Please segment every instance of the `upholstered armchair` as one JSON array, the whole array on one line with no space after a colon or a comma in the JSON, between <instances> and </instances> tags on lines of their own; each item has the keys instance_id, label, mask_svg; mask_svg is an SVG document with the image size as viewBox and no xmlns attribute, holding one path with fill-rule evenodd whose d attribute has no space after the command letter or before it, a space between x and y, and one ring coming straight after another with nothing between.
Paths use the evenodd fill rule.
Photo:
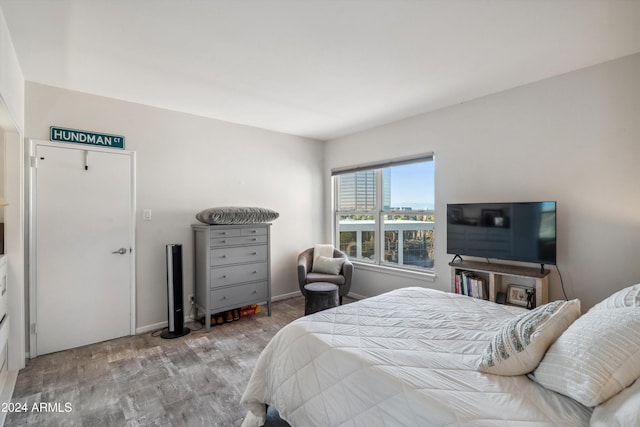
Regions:
<instances>
[{"instance_id":1,"label":"upholstered armchair","mask_svg":"<svg viewBox=\"0 0 640 427\"><path fill-rule=\"evenodd\" d=\"M344 260L340 273L336 275L316 272L313 272L313 268L314 248L309 248L298 255L297 270L299 286L302 294L306 296L304 286L309 283L316 282L328 282L338 285L339 291L339 301L342 305L342 297L349 293L353 271L353 265L348 259L346 253L334 248L333 253L333 258L343 258Z\"/></svg>"}]
</instances>

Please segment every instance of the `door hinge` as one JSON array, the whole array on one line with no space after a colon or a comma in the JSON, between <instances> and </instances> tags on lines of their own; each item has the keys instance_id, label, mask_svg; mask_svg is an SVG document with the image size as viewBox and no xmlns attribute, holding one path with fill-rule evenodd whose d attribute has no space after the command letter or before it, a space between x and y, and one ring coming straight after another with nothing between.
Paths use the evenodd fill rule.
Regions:
<instances>
[{"instance_id":1,"label":"door hinge","mask_svg":"<svg viewBox=\"0 0 640 427\"><path fill-rule=\"evenodd\" d=\"M38 324L34 323L32 324L31 325L31 333L33 334L37 334L37 325Z\"/></svg>"},{"instance_id":2,"label":"door hinge","mask_svg":"<svg viewBox=\"0 0 640 427\"><path fill-rule=\"evenodd\" d=\"M30 167L35 168L37 168L37 160L36 156L30 156Z\"/></svg>"}]
</instances>

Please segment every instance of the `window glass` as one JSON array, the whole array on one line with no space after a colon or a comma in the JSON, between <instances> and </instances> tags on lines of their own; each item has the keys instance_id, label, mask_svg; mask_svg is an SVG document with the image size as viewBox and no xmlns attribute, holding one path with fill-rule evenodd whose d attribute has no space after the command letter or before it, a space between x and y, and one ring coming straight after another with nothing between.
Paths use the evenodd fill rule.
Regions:
<instances>
[{"instance_id":1,"label":"window glass","mask_svg":"<svg viewBox=\"0 0 640 427\"><path fill-rule=\"evenodd\" d=\"M385 237L384 262L426 268L432 268L434 264L434 248L433 244L434 226L434 215L385 215L384 219Z\"/></svg>"},{"instance_id":2,"label":"window glass","mask_svg":"<svg viewBox=\"0 0 640 427\"><path fill-rule=\"evenodd\" d=\"M336 194L336 208L335 213L337 238L341 250L351 258L377 264L391 264L399 268L422 269L432 269L434 264L434 168L432 159L412 163L393 165L383 168L341 174L334 177L334 183ZM381 242L376 242L377 236L381 238ZM381 248L380 254L376 253L377 248Z\"/></svg>"},{"instance_id":3,"label":"window glass","mask_svg":"<svg viewBox=\"0 0 640 427\"><path fill-rule=\"evenodd\" d=\"M375 261L375 220L373 215L360 215L355 214L351 215L339 216L339 248L351 258L361 259L367 261Z\"/></svg>"},{"instance_id":4,"label":"window glass","mask_svg":"<svg viewBox=\"0 0 640 427\"><path fill-rule=\"evenodd\" d=\"M433 183L434 173L434 168L433 161L414 163L405 165L393 166L384 169L383 176L384 184L384 193L390 194L385 197L385 203L384 210L411 210L415 211L426 210L433 210L435 205L434 200L434 187Z\"/></svg>"},{"instance_id":5,"label":"window glass","mask_svg":"<svg viewBox=\"0 0 640 427\"><path fill-rule=\"evenodd\" d=\"M364 212L371 211L376 209L376 177L375 170L367 170L338 176L339 183L338 200L338 211L355 211Z\"/></svg>"}]
</instances>

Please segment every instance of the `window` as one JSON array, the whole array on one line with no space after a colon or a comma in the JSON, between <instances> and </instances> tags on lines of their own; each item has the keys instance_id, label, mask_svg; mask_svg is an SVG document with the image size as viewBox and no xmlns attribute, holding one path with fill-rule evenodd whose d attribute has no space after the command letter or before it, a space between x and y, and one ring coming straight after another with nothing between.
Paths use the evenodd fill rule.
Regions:
<instances>
[{"instance_id":1,"label":"window","mask_svg":"<svg viewBox=\"0 0 640 427\"><path fill-rule=\"evenodd\" d=\"M409 269L432 269L434 262L434 167L432 157L423 157L419 159L386 164L378 167L334 172L333 180L335 199L335 221L336 239L340 248L352 259L379 265L388 265Z\"/></svg>"}]
</instances>

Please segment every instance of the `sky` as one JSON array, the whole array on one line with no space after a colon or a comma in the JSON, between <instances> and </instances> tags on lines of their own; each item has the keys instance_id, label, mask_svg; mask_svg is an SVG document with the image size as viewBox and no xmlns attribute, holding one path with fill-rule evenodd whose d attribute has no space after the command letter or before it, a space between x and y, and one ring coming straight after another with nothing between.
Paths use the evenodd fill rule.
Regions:
<instances>
[{"instance_id":1,"label":"sky","mask_svg":"<svg viewBox=\"0 0 640 427\"><path fill-rule=\"evenodd\" d=\"M411 164L391 167L391 205L394 207L405 207L409 206L415 209L434 209L434 161ZM425 183L422 185L415 185L421 182Z\"/></svg>"}]
</instances>

